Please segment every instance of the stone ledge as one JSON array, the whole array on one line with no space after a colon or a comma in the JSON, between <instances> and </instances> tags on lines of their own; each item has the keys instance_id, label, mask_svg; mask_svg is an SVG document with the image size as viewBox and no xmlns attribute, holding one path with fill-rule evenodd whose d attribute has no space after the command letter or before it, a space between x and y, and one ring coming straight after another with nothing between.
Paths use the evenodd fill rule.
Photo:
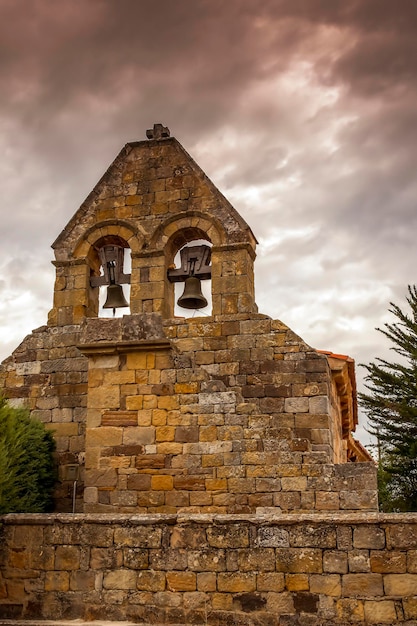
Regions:
<instances>
[{"instance_id":1,"label":"stone ledge","mask_svg":"<svg viewBox=\"0 0 417 626\"><path fill-rule=\"evenodd\" d=\"M118 523L128 526L160 524L203 524L214 523L227 525L238 522L245 522L255 525L296 525L301 523L346 525L359 524L417 524L417 513L380 513L374 512L332 513L282 514L278 512L259 515L253 514L138 514L89 513L85 514L58 513L44 514L34 513L30 514L18 513L12 513L0 516L0 524L9 525L51 525L57 522L64 524L101 524Z\"/></svg>"}]
</instances>

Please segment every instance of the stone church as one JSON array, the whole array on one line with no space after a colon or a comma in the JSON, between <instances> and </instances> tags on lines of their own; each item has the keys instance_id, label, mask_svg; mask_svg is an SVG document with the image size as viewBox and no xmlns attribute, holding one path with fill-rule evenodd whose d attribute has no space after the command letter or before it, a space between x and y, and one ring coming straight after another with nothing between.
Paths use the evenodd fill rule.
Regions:
<instances>
[{"instance_id":1,"label":"stone church","mask_svg":"<svg viewBox=\"0 0 417 626\"><path fill-rule=\"evenodd\" d=\"M282 322L258 312L254 292L255 237L251 229L164 125L154 124L144 141L127 143L53 244L56 272L53 305L46 325L34 330L0 366L0 387L13 406L25 406L55 434L59 475L55 496L56 511L95 513L291 513L377 511L376 469L365 449L352 437L357 421L354 361L348 357L314 350Z\"/></svg>"}]
</instances>

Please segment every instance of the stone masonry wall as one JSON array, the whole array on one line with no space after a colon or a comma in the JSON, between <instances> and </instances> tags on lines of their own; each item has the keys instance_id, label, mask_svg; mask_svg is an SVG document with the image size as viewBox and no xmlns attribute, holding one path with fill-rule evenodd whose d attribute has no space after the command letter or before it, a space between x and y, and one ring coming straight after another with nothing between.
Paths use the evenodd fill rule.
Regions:
<instances>
[{"instance_id":1,"label":"stone masonry wall","mask_svg":"<svg viewBox=\"0 0 417 626\"><path fill-rule=\"evenodd\" d=\"M186 320L162 320L155 313L110 320L91 319L86 321L80 336L80 350L89 356L89 385L86 434L85 512L160 513L190 512L206 513L304 512L326 510L377 510L376 473L374 463L336 463L332 437L333 410L329 399L331 378L327 359L308 346L282 323L259 314Z\"/></svg>"},{"instance_id":2,"label":"stone masonry wall","mask_svg":"<svg viewBox=\"0 0 417 626\"><path fill-rule=\"evenodd\" d=\"M76 325L52 327L43 326L28 335L10 357L0 365L0 390L13 406L30 408L32 417L44 423L47 428L53 431L56 444L56 455L59 472L55 492L55 505L57 511L71 511L74 478L78 480L78 510L82 511L84 458L85 450L85 426L86 418L88 361L77 348L80 327ZM72 467L77 470L75 474L68 472Z\"/></svg>"},{"instance_id":3,"label":"stone masonry wall","mask_svg":"<svg viewBox=\"0 0 417 626\"><path fill-rule=\"evenodd\" d=\"M325 626L417 624L417 514L379 514L362 514L285 516L201 515L194 516L158 515L8 515L1 518L0 581L0 618L112 620L127 620L131 622L254 626Z\"/></svg>"}]
</instances>

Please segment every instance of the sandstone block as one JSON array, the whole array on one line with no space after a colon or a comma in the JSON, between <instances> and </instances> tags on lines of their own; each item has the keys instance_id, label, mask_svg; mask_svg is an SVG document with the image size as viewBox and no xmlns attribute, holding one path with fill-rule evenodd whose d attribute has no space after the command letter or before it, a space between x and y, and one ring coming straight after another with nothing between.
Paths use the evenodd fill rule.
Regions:
<instances>
[{"instance_id":1,"label":"sandstone block","mask_svg":"<svg viewBox=\"0 0 417 626\"><path fill-rule=\"evenodd\" d=\"M174 442L165 442L161 443L158 443L156 447L156 451L158 455L178 455L182 454L183 450L183 444Z\"/></svg>"},{"instance_id":2,"label":"sandstone block","mask_svg":"<svg viewBox=\"0 0 417 626\"><path fill-rule=\"evenodd\" d=\"M331 510L339 510L339 495L337 492L321 491L317 491L315 498L315 506L317 510L324 510L322 511Z\"/></svg>"},{"instance_id":3,"label":"sandstone block","mask_svg":"<svg viewBox=\"0 0 417 626\"><path fill-rule=\"evenodd\" d=\"M238 573L230 572L228 573L219 573L217 581L218 583L218 591L223 592L235 593L242 592L252 592L256 590L256 575L252 573Z\"/></svg>"},{"instance_id":4,"label":"sandstone block","mask_svg":"<svg viewBox=\"0 0 417 626\"><path fill-rule=\"evenodd\" d=\"M417 594L417 574L407 574L388 574L384 576L384 587L386 595L403 597L408 596L413 596Z\"/></svg>"},{"instance_id":5,"label":"sandstone block","mask_svg":"<svg viewBox=\"0 0 417 626\"><path fill-rule=\"evenodd\" d=\"M366 601L364 606L366 623L369 624L387 624L391 625L397 623L397 616L394 602L389 600L384 600L382 601Z\"/></svg>"},{"instance_id":6,"label":"sandstone block","mask_svg":"<svg viewBox=\"0 0 417 626\"><path fill-rule=\"evenodd\" d=\"M195 591L197 587L197 583L196 574L193 572L168 572L166 576L167 588L171 591Z\"/></svg>"},{"instance_id":7,"label":"sandstone block","mask_svg":"<svg viewBox=\"0 0 417 626\"><path fill-rule=\"evenodd\" d=\"M102 386L95 388L90 388L88 396L88 404L89 408L117 409L120 405L120 390L119 386Z\"/></svg>"},{"instance_id":8,"label":"sandstone block","mask_svg":"<svg viewBox=\"0 0 417 626\"><path fill-rule=\"evenodd\" d=\"M407 571L410 573L417 573L417 550L409 550L407 553Z\"/></svg>"},{"instance_id":9,"label":"sandstone block","mask_svg":"<svg viewBox=\"0 0 417 626\"><path fill-rule=\"evenodd\" d=\"M409 620L416 619L417 619L417 596L412 597L404 598L403 598L402 602L404 610L405 618Z\"/></svg>"},{"instance_id":10,"label":"sandstone block","mask_svg":"<svg viewBox=\"0 0 417 626\"><path fill-rule=\"evenodd\" d=\"M329 397L325 396L315 396L309 398L309 412L312 414L326 414L330 413Z\"/></svg>"},{"instance_id":11,"label":"sandstone block","mask_svg":"<svg viewBox=\"0 0 417 626\"><path fill-rule=\"evenodd\" d=\"M213 572L203 572L197 574L197 589L202 592L211 592L216 591L217 585L217 575Z\"/></svg>"},{"instance_id":12,"label":"sandstone block","mask_svg":"<svg viewBox=\"0 0 417 626\"><path fill-rule=\"evenodd\" d=\"M70 591L80 591L84 592L89 591L93 591L95 588L95 572L91 571L72 571L70 578Z\"/></svg>"},{"instance_id":13,"label":"sandstone block","mask_svg":"<svg viewBox=\"0 0 417 626\"><path fill-rule=\"evenodd\" d=\"M275 572L259 572L257 575L257 591L264 592L280 592L284 591L285 583L284 574Z\"/></svg>"},{"instance_id":14,"label":"sandstone block","mask_svg":"<svg viewBox=\"0 0 417 626\"><path fill-rule=\"evenodd\" d=\"M173 477L168 475L156 475L152 476L151 483L151 489L158 491L165 491L173 489Z\"/></svg>"},{"instance_id":15,"label":"sandstone block","mask_svg":"<svg viewBox=\"0 0 417 626\"><path fill-rule=\"evenodd\" d=\"M350 574L346 574L342 576L342 595L346 597L363 597L382 596L383 592L382 575L375 573L354 573Z\"/></svg>"},{"instance_id":16,"label":"sandstone block","mask_svg":"<svg viewBox=\"0 0 417 626\"><path fill-rule=\"evenodd\" d=\"M138 526L134 528L124 528L121 526L115 528L114 533L114 545L129 546L144 548L158 548L161 546L162 536L162 529L158 526Z\"/></svg>"},{"instance_id":17,"label":"sandstone block","mask_svg":"<svg viewBox=\"0 0 417 626\"><path fill-rule=\"evenodd\" d=\"M224 524L226 525L213 526L207 527L207 540L209 545L216 548L240 548L249 546L249 529L245 526L237 524Z\"/></svg>"},{"instance_id":18,"label":"sandstone block","mask_svg":"<svg viewBox=\"0 0 417 626\"><path fill-rule=\"evenodd\" d=\"M367 572L371 571L370 564L369 555L369 551L365 550L353 550L348 553L348 564L349 572Z\"/></svg>"},{"instance_id":19,"label":"sandstone block","mask_svg":"<svg viewBox=\"0 0 417 626\"><path fill-rule=\"evenodd\" d=\"M341 579L340 575L336 574L326 574L320 575L312 574L310 577L310 590L312 593L323 594L327 596L336 597L341 597Z\"/></svg>"},{"instance_id":20,"label":"sandstone block","mask_svg":"<svg viewBox=\"0 0 417 626\"><path fill-rule=\"evenodd\" d=\"M90 555L90 567L92 570L113 569L119 568L122 566L123 558L123 554L121 550L110 548L100 548L92 547Z\"/></svg>"},{"instance_id":21,"label":"sandstone block","mask_svg":"<svg viewBox=\"0 0 417 626\"><path fill-rule=\"evenodd\" d=\"M148 551L141 548L125 548L123 551L123 563L125 567L136 570L143 570L148 569L149 561L148 555Z\"/></svg>"},{"instance_id":22,"label":"sandstone block","mask_svg":"<svg viewBox=\"0 0 417 626\"><path fill-rule=\"evenodd\" d=\"M377 492L373 490L365 490L361 491L340 491L340 509L363 510L377 510Z\"/></svg>"},{"instance_id":23,"label":"sandstone block","mask_svg":"<svg viewBox=\"0 0 417 626\"><path fill-rule=\"evenodd\" d=\"M223 479L206 479L205 482L206 489L209 491L212 491L227 490L227 479L221 478Z\"/></svg>"},{"instance_id":24,"label":"sandstone block","mask_svg":"<svg viewBox=\"0 0 417 626\"><path fill-rule=\"evenodd\" d=\"M155 443L155 427L151 426L137 426L135 427L130 427L124 428L123 433L123 444L128 446L133 445L147 445Z\"/></svg>"},{"instance_id":25,"label":"sandstone block","mask_svg":"<svg viewBox=\"0 0 417 626\"><path fill-rule=\"evenodd\" d=\"M281 483L282 491L305 491L307 488L307 476L292 476L290 477L281 477Z\"/></svg>"},{"instance_id":26,"label":"sandstone block","mask_svg":"<svg viewBox=\"0 0 417 626\"><path fill-rule=\"evenodd\" d=\"M106 573L103 580L103 587L106 589L116 589L125 590L136 589L137 575L136 571L119 569L117 570Z\"/></svg>"},{"instance_id":27,"label":"sandstone block","mask_svg":"<svg viewBox=\"0 0 417 626\"><path fill-rule=\"evenodd\" d=\"M59 570L74 570L79 569L80 565L80 549L75 546L59 546L56 548L55 561L55 568Z\"/></svg>"},{"instance_id":28,"label":"sandstone block","mask_svg":"<svg viewBox=\"0 0 417 626\"><path fill-rule=\"evenodd\" d=\"M238 561L239 571L261 571L266 572L275 570L275 554L273 548L253 548L251 549L238 550Z\"/></svg>"},{"instance_id":29,"label":"sandstone block","mask_svg":"<svg viewBox=\"0 0 417 626\"><path fill-rule=\"evenodd\" d=\"M384 551L371 551L370 558L370 566L372 572L383 573L405 573L407 570L407 556L405 552L391 551Z\"/></svg>"},{"instance_id":30,"label":"sandstone block","mask_svg":"<svg viewBox=\"0 0 417 626\"><path fill-rule=\"evenodd\" d=\"M325 550L323 554L323 568L324 572L333 573L344 574L348 572L347 555L346 551L329 550Z\"/></svg>"},{"instance_id":31,"label":"sandstone block","mask_svg":"<svg viewBox=\"0 0 417 626\"><path fill-rule=\"evenodd\" d=\"M305 413L309 411L309 399L305 397L297 397L295 398L285 398L284 408L285 412L294 413Z\"/></svg>"},{"instance_id":32,"label":"sandstone block","mask_svg":"<svg viewBox=\"0 0 417 626\"><path fill-rule=\"evenodd\" d=\"M123 432L121 428L115 427L102 427L98 428L87 428L86 435L86 445L93 447L103 447L119 445L122 443L122 438Z\"/></svg>"},{"instance_id":33,"label":"sandstone block","mask_svg":"<svg viewBox=\"0 0 417 626\"><path fill-rule=\"evenodd\" d=\"M343 598L336 601L336 607L337 615L342 625L343 624L356 623L362 623L364 620L364 604L362 600L355 599L349 598L345 599Z\"/></svg>"},{"instance_id":34,"label":"sandstone block","mask_svg":"<svg viewBox=\"0 0 417 626\"><path fill-rule=\"evenodd\" d=\"M108 469L91 469L86 471L85 476L85 486L88 487L92 486L109 488L117 486L117 481L118 479L116 471L113 467Z\"/></svg>"},{"instance_id":35,"label":"sandstone block","mask_svg":"<svg viewBox=\"0 0 417 626\"><path fill-rule=\"evenodd\" d=\"M53 571L54 572L46 572L45 579L45 591L50 591L67 592L69 589L69 572L65 571L61 571L57 572Z\"/></svg>"},{"instance_id":36,"label":"sandstone block","mask_svg":"<svg viewBox=\"0 0 417 626\"><path fill-rule=\"evenodd\" d=\"M304 525L301 527L292 527L289 531L289 535L290 545L293 547L309 547L332 548L336 548L336 530L331 524L322 524L317 526L313 525Z\"/></svg>"},{"instance_id":37,"label":"sandstone block","mask_svg":"<svg viewBox=\"0 0 417 626\"><path fill-rule=\"evenodd\" d=\"M417 524L411 523L407 524L389 524L386 529L386 535L387 547L390 549L406 549L408 550L417 548Z\"/></svg>"},{"instance_id":38,"label":"sandstone block","mask_svg":"<svg viewBox=\"0 0 417 626\"><path fill-rule=\"evenodd\" d=\"M312 548L276 548L276 567L277 571L288 573L322 573L322 552L320 549Z\"/></svg>"},{"instance_id":39,"label":"sandstone block","mask_svg":"<svg viewBox=\"0 0 417 626\"><path fill-rule=\"evenodd\" d=\"M290 616L290 619L292 619L296 611L300 613L302 610L305 616L304 610L308 608L304 605L299 606L299 610L295 608L295 599L297 596L284 591L285 592L277 593L272 592L268 593L267 598L266 610L270 613L281 616L285 619L286 616ZM285 620L281 623L285 624Z\"/></svg>"},{"instance_id":40,"label":"sandstone block","mask_svg":"<svg viewBox=\"0 0 417 626\"><path fill-rule=\"evenodd\" d=\"M285 588L289 591L309 591L310 588L309 577L307 574L294 574L287 573L285 576Z\"/></svg>"},{"instance_id":41,"label":"sandstone block","mask_svg":"<svg viewBox=\"0 0 417 626\"><path fill-rule=\"evenodd\" d=\"M76 535L77 543L101 547L109 547L113 545L113 528L99 524L89 523L91 524L86 524L76 530Z\"/></svg>"},{"instance_id":42,"label":"sandstone block","mask_svg":"<svg viewBox=\"0 0 417 626\"><path fill-rule=\"evenodd\" d=\"M151 476L148 474L132 474L127 477L127 488L130 490L146 491L151 489Z\"/></svg>"},{"instance_id":43,"label":"sandstone block","mask_svg":"<svg viewBox=\"0 0 417 626\"><path fill-rule=\"evenodd\" d=\"M186 549L180 549L166 549L150 551L150 565L151 569L169 571L185 571L187 568L187 553Z\"/></svg>"},{"instance_id":44,"label":"sandstone block","mask_svg":"<svg viewBox=\"0 0 417 626\"><path fill-rule=\"evenodd\" d=\"M255 540L255 546L264 547L289 547L289 534L287 530L278 527L268 526L260 527L257 532L257 536Z\"/></svg>"},{"instance_id":45,"label":"sandstone block","mask_svg":"<svg viewBox=\"0 0 417 626\"><path fill-rule=\"evenodd\" d=\"M232 610L233 606L233 595L229 593L214 593L211 599L213 611L222 611L220 610L228 611Z\"/></svg>"}]
</instances>

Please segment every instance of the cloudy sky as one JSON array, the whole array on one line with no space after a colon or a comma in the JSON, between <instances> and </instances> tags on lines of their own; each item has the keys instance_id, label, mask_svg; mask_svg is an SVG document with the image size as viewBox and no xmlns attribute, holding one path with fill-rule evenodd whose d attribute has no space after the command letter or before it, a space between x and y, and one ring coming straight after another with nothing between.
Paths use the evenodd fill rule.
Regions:
<instances>
[{"instance_id":1,"label":"cloudy sky","mask_svg":"<svg viewBox=\"0 0 417 626\"><path fill-rule=\"evenodd\" d=\"M314 347L350 355L359 363L390 354L384 337L373 329L390 320L389 301L403 305L407 284L415 284L417 213L417 0L172 0L0 0L0 144L1 252L0 261L0 358L5 358L34 327L44 324L52 301L53 277L51 244L125 143L145 139L145 130L161 121L190 153L251 226L259 241L255 278L259 310L283 321ZM359 385L364 373L358 368Z\"/></svg>"}]
</instances>

